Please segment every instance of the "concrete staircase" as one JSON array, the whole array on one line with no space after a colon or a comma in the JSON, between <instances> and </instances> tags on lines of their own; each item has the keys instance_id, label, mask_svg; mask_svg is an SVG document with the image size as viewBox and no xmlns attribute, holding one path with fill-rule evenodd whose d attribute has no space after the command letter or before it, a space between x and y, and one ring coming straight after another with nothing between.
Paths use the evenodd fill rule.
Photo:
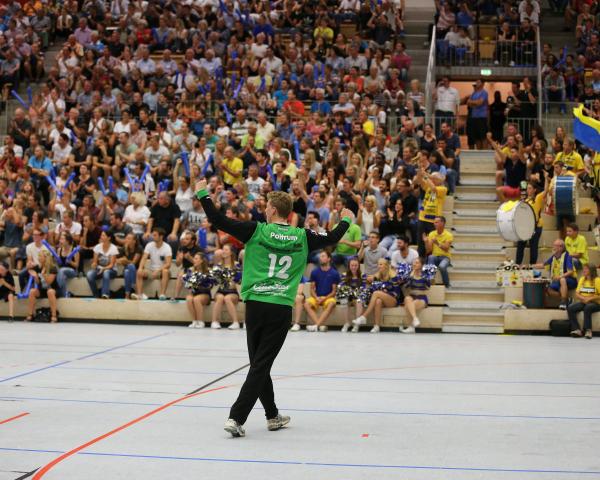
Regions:
<instances>
[{"instance_id":1,"label":"concrete staircase","mask_svg":"<svg viewBox=\"0 0 600 480\"><path fill-rule=\"evenodd\" d=\"M428 26L432 23L435 12L434 2L430 1L419 2L413 1L406 1L405 24L405 30L406 36L404 40L407 48L407 52L412 58L411 68L409 72L409 79L418 79L424 89L427 72L427 68L429 49L424 44L429 41L428 34Z\"/></svg>"},{"instance_id":2,"label":"concrete staircase","mask_svg":"<svg viewBox=\"0 0 600 480\"><path fill-rule=\"evenodd\" d=\"M461 183L455 194L452 222L452 228L454 239L450 277L451 288L446 290L446 307L444 311L442 331L460 333L502 333L504 329L504 311L499 309L504 299L504 291L496 286L495 272L498 265L505 260L505 241L499 236L496 224L495 165L492 151L467 151L461 152Z\"/></svg>"}]
</instances>

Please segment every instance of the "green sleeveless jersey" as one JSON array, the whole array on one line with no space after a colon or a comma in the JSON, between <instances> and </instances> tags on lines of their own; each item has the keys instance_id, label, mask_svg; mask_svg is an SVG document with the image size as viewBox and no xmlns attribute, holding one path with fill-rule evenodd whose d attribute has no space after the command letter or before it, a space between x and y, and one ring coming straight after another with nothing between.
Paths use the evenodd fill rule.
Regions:
<instances>
[{"instance_id":1,"label":"green sleeveless jersey","mask_svg":"<svg viewBox=\"0 0 600 480\"><path fill-rule=\"evenodd\" d=\"M306 266L308 251L307 239L305 230L301 228L278 224L258 223L255 232L245 246L241 291L241 295L244 301L251 300L282 305L293 306L301 278Z\"/></svg>"}]
</instances>

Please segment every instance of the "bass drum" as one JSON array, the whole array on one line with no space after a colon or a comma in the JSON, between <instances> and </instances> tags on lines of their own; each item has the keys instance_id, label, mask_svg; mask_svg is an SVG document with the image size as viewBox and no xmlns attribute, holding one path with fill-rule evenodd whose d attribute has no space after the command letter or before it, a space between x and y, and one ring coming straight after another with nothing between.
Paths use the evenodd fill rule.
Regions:
<instances>
[{"instance_id":1,"label":"bass drum","mask_svg":"<svg viewBox=\"0 0 600 480\"><path fill-rule=\"evenodd\" d=\"M579 208L577 184L577 177L573 176L558 176L555 180L553 194L554 207L556 215L573 217L579 214Z\"/></svg>"},{"instance_id":2,"label":"bass drum","mask_svg":"<svg viewBox=\"0 0 600 480\"><path fill-rule=\"evenodd\" d=\"M500 234L504 240L515 242L520 241L527 241L532 237L535 231L535 225L536 221L534 211L528 203L521 201L509 201L502 204L497 211L497 226Z\"/></svg>"}]
</instances>

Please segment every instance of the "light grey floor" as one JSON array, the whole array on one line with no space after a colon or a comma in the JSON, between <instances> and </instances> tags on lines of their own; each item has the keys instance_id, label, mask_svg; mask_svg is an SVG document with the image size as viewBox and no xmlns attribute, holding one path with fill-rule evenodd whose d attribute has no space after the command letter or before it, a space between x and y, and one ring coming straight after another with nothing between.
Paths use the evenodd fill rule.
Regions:
<instances>
[{"instance_id":1,"label":"light grey floor","mask_svg":"<svg viewBox=\"0 0 600 480\"><path fill-rule=\"evenodd\" d=\"M221 428L245 374L245 370L209 388L226 387L185 400L92 445L56 465L42 478L67 480L164 479L202 478L207 479L385 479L428 480L600 478L600 338L592 341L546 337L431 334L404 336L398 333L367 334L315 333L291 333L274 368L276 396L280 410L293 416L290 429L268 433L260 406L248 420L246 439L230 439ZM14 479L55 459L60 455L137 418L246 363L245 332L195 330L179 327L75 324L1 324L0 329L0 422L25 412L29 415L0 424L0 479Z\"/></svg>"}]
</instances>

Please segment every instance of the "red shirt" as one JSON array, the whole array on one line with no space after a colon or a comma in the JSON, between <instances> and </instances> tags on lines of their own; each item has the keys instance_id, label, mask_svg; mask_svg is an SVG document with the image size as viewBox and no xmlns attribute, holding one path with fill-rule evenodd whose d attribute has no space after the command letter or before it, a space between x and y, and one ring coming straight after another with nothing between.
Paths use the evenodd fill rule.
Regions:
<instances>
[{"instance_id":1,"label":"red shirt","mask_svg":"<svg viewBox=\"0 0 600 480\"><path fill-rule=\"evenodd\" d=\"M297 100L291 101L287 100L289 101L284 102L283 107L284 109L292 112L298 115L304 115L305 111L305 109L304 105L301 101Z\"/></svg>"}]
</instances>

